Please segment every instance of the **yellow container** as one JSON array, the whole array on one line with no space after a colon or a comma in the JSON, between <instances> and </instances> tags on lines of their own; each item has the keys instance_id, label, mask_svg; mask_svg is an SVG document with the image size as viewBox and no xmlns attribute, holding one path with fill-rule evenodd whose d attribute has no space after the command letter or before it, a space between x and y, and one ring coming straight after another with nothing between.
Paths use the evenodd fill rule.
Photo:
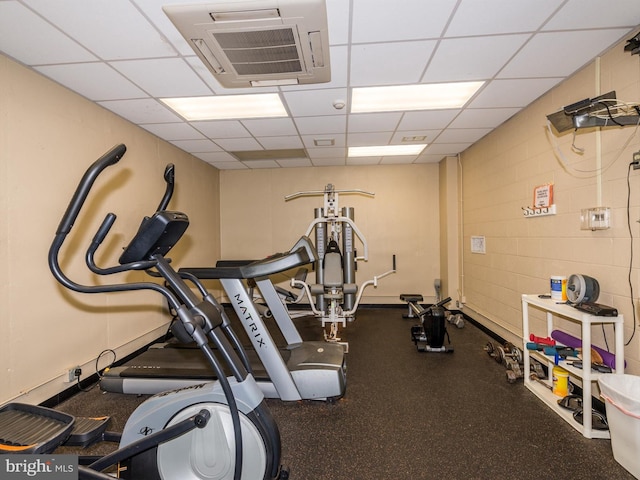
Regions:
<instances>
[{"instance_id":1,"label":"yellow container","mask_svg":"<svg viewBox=\"0 0 640 480\"><path fill-rule=\"evenodd\" d=\"M567 371L561 367L556 365L552 370L552 388L553 394L558 396L563 397L567 396L569 392L568 389L568 379L569 375Z\"/></svg>"}]
</instances>

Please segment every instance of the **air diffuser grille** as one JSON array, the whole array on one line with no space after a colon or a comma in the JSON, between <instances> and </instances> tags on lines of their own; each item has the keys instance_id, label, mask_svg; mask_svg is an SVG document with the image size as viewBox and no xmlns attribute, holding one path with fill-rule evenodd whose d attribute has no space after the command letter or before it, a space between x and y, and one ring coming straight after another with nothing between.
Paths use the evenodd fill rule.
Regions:
<instances>
[{"instance_id":1,"label":"air diffuser grille","mask_svg":"<svg viewBox=\"0 0 640 480\"><path fill-rule=\"evenodd\" d=\"M212 34L231 63L238 75L247 75L252 76L256 75L290 73L298 73L303 70L299 52L295 43L294 34L292 28L283 28L257 31L224 32Z\"/></svg>"},{"instance_id":2,"label":"air diffuser grille","mask_svg":"<svg viewBox=\"0 0 640 480\"><path fill-rule=\"evenodd\" d=\"M224 87L244 87L268 85L288 85L325 82L330 81L329 47L325 0L244 0L240 2L225 0L210 0L201 4L163 6L165 12L207 67Z\"/></svg>"}]
</instances>

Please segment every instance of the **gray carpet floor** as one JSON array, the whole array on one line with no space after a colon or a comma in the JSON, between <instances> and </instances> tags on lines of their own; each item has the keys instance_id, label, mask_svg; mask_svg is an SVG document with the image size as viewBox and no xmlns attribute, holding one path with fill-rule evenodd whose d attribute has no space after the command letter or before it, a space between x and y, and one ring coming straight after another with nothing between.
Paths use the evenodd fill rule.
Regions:
<instances>
[{"instance_id":1,"label":"gray carpet floor","mask_svg":"<svg viewBox=\"0 0 640 480\"><path fill-rule=\"evenodd\" d=\"M506 381L505 368L489 357L483 348L492 338L468 321L462 329L448 326L453 353L446 354L418 352L410 338L410 328L416 321L402 318L407 308L360 308L356 321L343 330L343 338L349 342L347 391L345 397L336 403L267 401L279 425L282 441L282 463L290 468L292 479L315 480L359 479L491 479L495 478L540 479L586 478L591 479L624 479L633 477L613 459L610 440L586 439L527 390L520 381L512 385ZM100 392L97 387L81 392L56 407L76 415L112 414L114 430L121 429L128 415L145 398L134 396ZM304 339L318 339L322 332L317 321L307 318L297 320ZM92 453L103 453L109 446L92 447Z\"/></svg>"}]
</instances>

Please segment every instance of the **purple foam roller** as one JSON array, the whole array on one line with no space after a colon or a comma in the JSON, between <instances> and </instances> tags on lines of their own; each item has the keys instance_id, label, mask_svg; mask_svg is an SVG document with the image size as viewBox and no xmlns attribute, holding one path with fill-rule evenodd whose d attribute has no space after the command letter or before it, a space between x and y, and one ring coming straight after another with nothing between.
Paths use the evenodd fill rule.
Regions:
<instances>
[{"instance_id":1,"label":"purple foam roller","mask_svg":"<svg viewBox=\"0 0 640 480\"><path fill-rule=\"evenodd\" d=\"M580 338L558 330L553 330L551 333L551 337L560 343L572 348L582 348L582 342ZM599 353L603 360L604 364L615 370L615 355L597 346L591 345L591 348ZM625 368L626 366L626 360L625 362Z\"/></svg>"}]
</instances>

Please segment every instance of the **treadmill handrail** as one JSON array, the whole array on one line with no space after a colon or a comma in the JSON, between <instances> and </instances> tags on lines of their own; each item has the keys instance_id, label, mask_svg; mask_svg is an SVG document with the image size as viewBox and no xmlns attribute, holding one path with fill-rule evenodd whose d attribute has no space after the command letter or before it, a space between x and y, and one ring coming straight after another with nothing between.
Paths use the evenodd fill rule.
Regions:
<instances>
[{"instance_id":1,"label":"treadmill handrail","mask_svg":"<svg viewBox=\"0 0 640 480\"><path fill-rule=\"evenodd\" d=\"M310 248L311 242L307 237L302 237L296 244L292 250L288 252L275 254L266 258L242 265L232 266L200 267L188 267L179 269L180 273L189 273L200 279L251 279L269 276L278 273L316 261L315 251ZM239 261L236 263L243 263Z\"/></svg>"}]
</instances>

